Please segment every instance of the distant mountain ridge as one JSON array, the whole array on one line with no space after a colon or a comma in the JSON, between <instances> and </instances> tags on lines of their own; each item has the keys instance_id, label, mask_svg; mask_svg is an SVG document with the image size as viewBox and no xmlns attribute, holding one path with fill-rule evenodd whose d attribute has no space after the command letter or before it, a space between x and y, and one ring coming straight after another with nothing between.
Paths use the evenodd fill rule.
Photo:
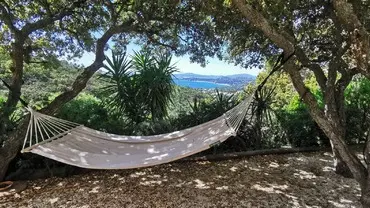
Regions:
<instances>
[{"instance_id":1,"label":"distant mountain ridge","mask_svg":"<svg viewBox=\"0 0 370 208\"><path fill-rule=\"evenodd\" d=\"M192 73L178 73L173 75L174 79L192 81L199 81L210 82L220 84L227 84L234 88L241 88L251 82L255 82L256 76L248 74L244 74L224 75L204 75Z\"/></svg>"},{"instance_id":2,"label":"distant mountain ridge","mask_svg":"<svg viewBox=\"0 0 370 208\"><path fill-rule=\"evenodd\" d=\"M256 76L248 74L242 74L224 75L206 75L191 73L177 73L173 75L178 79L189 79L196 78L213 79L218 79L223 77L234 78L247 78L255 80Z\"/></svg>"}]
</instances>

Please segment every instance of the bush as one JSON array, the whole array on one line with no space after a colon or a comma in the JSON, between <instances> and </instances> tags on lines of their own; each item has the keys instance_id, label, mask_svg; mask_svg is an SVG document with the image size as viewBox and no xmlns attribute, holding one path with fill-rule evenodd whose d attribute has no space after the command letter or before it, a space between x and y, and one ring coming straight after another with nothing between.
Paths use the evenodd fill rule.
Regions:
<instances>
[{"instance_id":1,"label":"bush","mask_svg":"<svg viewBox=\"0 0 370 208\"><path fill-rule=\"evenodd\" d=\"M325 146L329 145L329 141L322 131L312 119L308 111L305 107L300 107L300 108L278 112L278 118L283 130L289 146L290 145L293 147L300 147L321 146Z\"/></svg>"},{"instance_id":2,"label":"bush","mask_svg":"<svg viewBox=\"0 0 370 208\"><path fill-rule=\"evenodd\" d=\"M65 105L58 114L57 116L63 119L85 125L86 126L97 130L110 132L113 133L126 133L125 127L126 125L123 119L118 115L108 113L108 111L99 99L92 95L84 93L82 93L75 99Z\"/></svg>"},{"instance_id":3,"label":"bush","mask_svg":"<svg viewBox=\"0 0 370 208\"><path fill-rule=\"evenodd\" d=\"M301 101L299 96L296 94L286 107L278 111L278 120L281 125L285 135L290 145L294 147L324 146L326 146L330 144L328 139L316 123L311 117L308 110L307 106ZM313 92L317 100L319 100L319 104L322 103L322 95L320 91L316 89L312 89Z\"/></svg>"},{"instance_id":4,"label":"bush","mask_svg":"<svg viewBox=\"0 0 370 208\"><path fill-rule=\"evenodd\" d=\"M357 144L366 140L366 136L370 133L369 131L370 125L370 80L363 78L359 78L351 83L345 91L347 123L347 127L346 138L348 143L353 144Z\"/></svg>"},{"instance_id":5,"label":"bush","mask_svg":"<svg viewBox=\"0 0 370 208\"><path fill-rule=\"evenodd\" d=\"M6 99L6 98L0 95L0 106L5 103Z\"/></svg>"}]
</instances>

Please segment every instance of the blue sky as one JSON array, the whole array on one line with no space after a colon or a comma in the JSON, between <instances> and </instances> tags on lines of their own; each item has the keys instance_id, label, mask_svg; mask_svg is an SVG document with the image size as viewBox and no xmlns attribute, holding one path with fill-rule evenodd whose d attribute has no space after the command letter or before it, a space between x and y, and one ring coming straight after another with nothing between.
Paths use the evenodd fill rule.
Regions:
<instances>
[{"instance_id":1,"label":"blue sky","mask_svg":"<svg viewBox=\"0 0 370 208\"><path fill-rule=\"evenodd\" d=\"M254 68L252 69L245 69L238 66L234 66L233 64L229 64L223 61L213 58L208 59L208 63L205 68L196 63L191 63L188 56L184 56L182 57L173 57L173 61L176 65L180 73L192 73L208 75L220 75L243 74L249 74L256 75L259 73L259 69ZM77 60L76 63L81 64L85 66L90 65L93 61L94 57L94 53L85 53L82 58ZM138 46L131 44L127 47L127 52L132 55L133 50L139 50ZM106 55L110 56L111 55L110 51L106 51Z\"/></svg>"}]
</instances>

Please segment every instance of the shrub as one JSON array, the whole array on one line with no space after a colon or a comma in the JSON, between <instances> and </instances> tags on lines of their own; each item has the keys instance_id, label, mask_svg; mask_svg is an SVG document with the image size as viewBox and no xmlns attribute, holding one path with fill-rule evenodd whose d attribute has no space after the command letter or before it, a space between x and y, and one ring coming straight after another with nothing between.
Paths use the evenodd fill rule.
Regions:
<instances>
[{"instance_id":1,"label":"shrub","mask_svg":"<svg viewBox=\"0 0 370 208\"><path fill-rule=\"evenodd\" d=\"M121 116L113 114L108 113L109 111L105 108L100 100L94 96L86 93L82 93L75 99L65 105L58 114L58 117L67 120L78 123L97 130L106 131L113 133L126 133L125 128L125 123Z\"/></svg>"},{"instance_id":2,"label":"shrub","mask_svg":"<svg viewBox=\"0 0 370 208\"><path fill-rule=\"evenodd\" d=\"M6 99L6 98L0 95L0 106L5 103Z\"/></svg>"},{"instance_id":3,"label":"shrub","mask_svg":"<svg viewBox=\"0 0 370 208\"><path fill-rule=\"evenodd\" d=\"M357 143L361 142L366 140L366 135L370 133L369 131L370 125L370 80L363 78L358 78L353 82L349 85L345 92L346 110L347 120L346 118L347 123L347 127L346 138L348 143Z\"/></svg>"}]
</instances>

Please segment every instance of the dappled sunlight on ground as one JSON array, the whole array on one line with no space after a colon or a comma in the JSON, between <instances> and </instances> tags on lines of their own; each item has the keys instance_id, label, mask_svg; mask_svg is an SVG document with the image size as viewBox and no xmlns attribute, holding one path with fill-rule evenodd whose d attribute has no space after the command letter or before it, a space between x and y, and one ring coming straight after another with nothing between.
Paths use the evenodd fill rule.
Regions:
<instances>
[{"instance_id":1,"label":"dappled sunlight on ground","mask_svg":"<svg viewBox=\"0 0 370 208\"><path fill-rule=\"evenodd\" d=\"M319 153L261 156L232 160L212 162L185 162L175 163L146 168L128 170L94 171L87 174L74 176L67 178L55 178L43 180L29 181L30 185L24 192L0 197L0 207L91 207L188 207L324 207L359 207L358 201L360 192L357 183L352 179L343 178L333 173L331 153Z\"/></svg>"}]
</instances>

